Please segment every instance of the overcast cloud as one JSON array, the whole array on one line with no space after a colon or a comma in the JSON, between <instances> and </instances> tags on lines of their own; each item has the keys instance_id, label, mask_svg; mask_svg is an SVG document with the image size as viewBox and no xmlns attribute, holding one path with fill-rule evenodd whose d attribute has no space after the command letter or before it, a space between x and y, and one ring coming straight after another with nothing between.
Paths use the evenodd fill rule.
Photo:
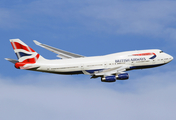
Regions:
<instances>
[{"instance_id":1,"label":"overcast cloud","mask_svg":"<svg viewBox=\"0 0 176 120\"><path fill-rule=\"evenodd\" d=\"M12 118L15 120L36 120L41 119L46 120L50 119L55 120L61 119L68 120L72 119L73 120L83 119L90 120L95 120L100 119L105 120L109 119L114 120L120 119L127 120L132 119L139 120L143 119L144 120L154 120L158 119L162 120L171 119L176 119L176 113L175 115L176 105L175 103L176 99L175 93L176 91L176 82L173 77L176 73L176 71L172 72L162 73L145 76L141 77L137 79L131 79L127 81L118 81L114 84L115 83L101 83L99 79L90 80L86 78L83 79L78 77L76 80L74 76L47 75L37 75L39 76L30 75L13 78L6 78L1 75L0 82L0 113L1 111L0 119L5 120L11 120Z\"/></svg>"}]
</instances>

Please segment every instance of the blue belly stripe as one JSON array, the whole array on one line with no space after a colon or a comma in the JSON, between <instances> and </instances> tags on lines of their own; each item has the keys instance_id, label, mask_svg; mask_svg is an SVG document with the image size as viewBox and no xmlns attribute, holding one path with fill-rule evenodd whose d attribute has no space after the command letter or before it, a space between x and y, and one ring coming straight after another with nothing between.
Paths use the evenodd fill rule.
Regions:
<instances>
[{"instance_id":1,"label":"blue belly stripe","mask_svg":"<svg viewBox=\"0 0 176 120\"><path fill-rule=\"evenodd\" d=\"M93 70L87 70L85 71L91 74L95 72L96 71L100 71L104 69L97 69Z\"/></svg>"}]
</instances>

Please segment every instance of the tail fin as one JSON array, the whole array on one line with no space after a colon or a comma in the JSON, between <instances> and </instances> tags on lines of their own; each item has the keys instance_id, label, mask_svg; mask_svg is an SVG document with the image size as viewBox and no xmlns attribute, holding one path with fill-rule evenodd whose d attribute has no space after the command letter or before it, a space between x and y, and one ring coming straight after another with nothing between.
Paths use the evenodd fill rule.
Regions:
<instances>
[{"instance_id":1,"label":"tail fin","mask_svg":"<svg viewBox=\"0 0 176 120\"><path fill-rule=\"evenodd\" d=\"M10 41L14 50L14 52L15 52L19 62L22 63L28 63L33 64L37 62L39 60L45 60L45 59L31 48L19 39L10 39Z\"/></svg>"}]
</instances>

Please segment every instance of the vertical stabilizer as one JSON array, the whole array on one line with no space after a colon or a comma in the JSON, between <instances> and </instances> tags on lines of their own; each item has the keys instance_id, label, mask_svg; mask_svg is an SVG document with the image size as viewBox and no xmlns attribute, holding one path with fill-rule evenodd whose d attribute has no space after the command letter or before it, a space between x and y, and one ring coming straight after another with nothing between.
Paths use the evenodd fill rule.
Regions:
<instances>
[{"instance_id":1,"label":"vertical stabilizer","mask_svg":"<svg viewBox=\"0 0 176 120\"><path fill-rule=\"evenodd\" d=\"M41 56L41 55L36 52L31 48L19 39L10 39L10 41L14 50L15 53L17 57L19 62L15 64L22 64L20 65L24 64L22 65L29 64L33 64L37 62L47 60L45 59Z\"/></svg>"}]
</instances>

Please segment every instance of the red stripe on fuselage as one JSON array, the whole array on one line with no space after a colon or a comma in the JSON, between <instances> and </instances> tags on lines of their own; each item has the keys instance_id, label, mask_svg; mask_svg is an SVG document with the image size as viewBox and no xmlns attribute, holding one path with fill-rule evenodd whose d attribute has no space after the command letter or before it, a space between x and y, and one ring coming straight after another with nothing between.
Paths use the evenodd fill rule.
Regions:
<instances>
[{"instance_id":1,"label":"red stripe on fuselage","mask_svg":"<svg viewBox=\"0 0 176 120\"><path fill-rule=\"evenodd\" d=\"M25 50L29 52L35 52L33 49L27 46L25 46L19 43L15 42L12 43L11 41L12 46L14 50L17 49L21 49Z\"/></svg>"},{"instance_id":2,"label":"red stripe on fuselage","mask_svg":"<svg viewBox=\"0 0 176 120\"><path fill-rule=\"evenodd\" d=\"M157 55L154 53L141 53L139 54L133 54L133 56L142 56L153 55Z\"/></svg>"}]
</instances>

